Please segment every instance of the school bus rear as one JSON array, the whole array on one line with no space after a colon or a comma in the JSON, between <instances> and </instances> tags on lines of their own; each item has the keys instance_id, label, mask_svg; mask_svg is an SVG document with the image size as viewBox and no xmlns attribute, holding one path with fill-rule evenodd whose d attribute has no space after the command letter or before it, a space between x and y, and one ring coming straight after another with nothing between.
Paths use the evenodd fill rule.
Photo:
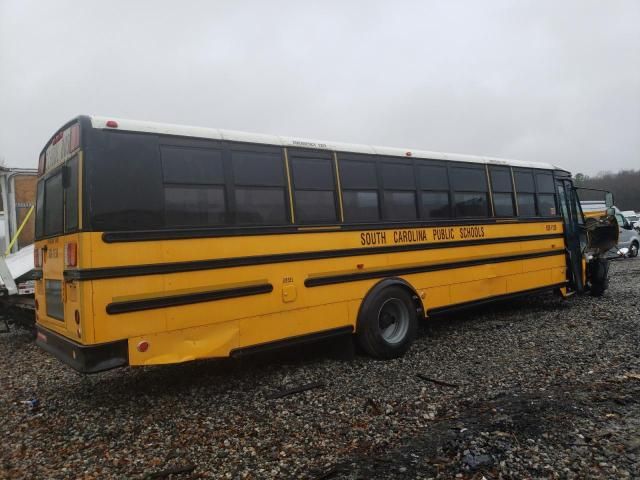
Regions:
<instances>
[{"instance_id":1,"label":"school bus rear","mask_svg":"<svg viewBox=\"0 0 640 480\"><path fill-rule=\"evenodd\" d=\"M95 342L92 317L91 284L67 280L65 276L76 270L90 266L91 252L89 234L80 232L82 225L82 183L83 153L81 138L81 119L76 119L63 127L51 139L40 155L36 207L36 237L34 256L36 283L35 294L37 333L36 343L43 349L64 360L78 370L85 372L97 371L127 364L126 342L88 347Z\"/></svg>"}]
</instances>

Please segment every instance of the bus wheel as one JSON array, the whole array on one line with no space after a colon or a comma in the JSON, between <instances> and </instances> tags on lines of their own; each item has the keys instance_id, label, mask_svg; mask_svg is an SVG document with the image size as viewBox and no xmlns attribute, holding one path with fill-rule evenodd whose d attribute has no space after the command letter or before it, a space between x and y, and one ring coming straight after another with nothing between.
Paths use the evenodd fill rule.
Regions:
<instances>
[{"instance_id":1,"label":"bus wheel","mask_svg":"<svg viewBox=\"0 0 640 480\"><path fill-rule=\"evenodd\" d=\"M374 294L374 298L368 298L364 303L358 319L357 338L359 344L369 355L379 359L388 359L400 357L408 350L415 337L417 327L416 308L409 293L405 289L395 286L390 286Z\"/></svg>"},{"instance_id":2,"label":"bus wheel","mask_svg":"<svg viewBox=\"0 0 640 480\"><path fill-rule=\"evenodd\" d=\"M598 297L603 295L608 286L608 276L609 264L607 260L603 258L597 258L592 261L590 265L591 274L590 279L591 287L590 292L592 296Z\"/></svg>"}]
</instances>

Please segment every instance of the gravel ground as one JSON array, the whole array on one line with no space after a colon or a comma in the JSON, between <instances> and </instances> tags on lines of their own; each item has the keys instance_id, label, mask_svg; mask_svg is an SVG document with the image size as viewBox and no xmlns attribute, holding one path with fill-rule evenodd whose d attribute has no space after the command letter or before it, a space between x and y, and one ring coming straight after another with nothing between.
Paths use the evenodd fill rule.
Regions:
<instances>
[{"instance_id":1,"label":"gravel ground","mask_svg":"<svg viewBox=\"0 0 640 480\"><path fill-rule=\"evenodd\" d=\"M0 335L0 478L250 478L361 479L414 478L640 478L640 331L639 258L612 262L610 289L602 299L572 296L567 302L551 295L539 295L429 321L421 330L417 341L405 358L384 362L340 353L349 350L343 341L237 361L205 361L173 366L125 369L83 377L37 349L24 332ZM311 390L275 399L269 397L284 389L316 382L324 384ZM22 401L38 398L40 407L32 410Z\"/></svg>"}]
</instances>

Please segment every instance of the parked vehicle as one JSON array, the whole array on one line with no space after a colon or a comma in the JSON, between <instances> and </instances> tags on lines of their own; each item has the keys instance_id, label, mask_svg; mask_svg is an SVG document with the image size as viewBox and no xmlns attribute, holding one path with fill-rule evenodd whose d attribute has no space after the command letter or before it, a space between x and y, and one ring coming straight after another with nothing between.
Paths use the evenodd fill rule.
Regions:
<instances>
[{"instance_id":1,"label":"parked vehicle","mask_svg":"<svg viewBox=\"0 0 640 480\"><path fill-rule=\"evenodd\" d=\"M619 227L619 237L617 247L619 251L623 251L623 249L627 249L629 257L636 257L640 248L640 233L634 229L633 225L625 214L626 212L621 211L616 208L615 210L615 214Z\"/></svg>"},{"instance_id":2,"label":"parked vehicle","mask_svg":"<svg viewBox=\"0 0 640 480\"><path fill-rule=\"evenodd\" d=\"M628 211L623 211L622 213L633 228L637 230L640 229L640 213L630 210Z\"/></svg>"}]
</instances>

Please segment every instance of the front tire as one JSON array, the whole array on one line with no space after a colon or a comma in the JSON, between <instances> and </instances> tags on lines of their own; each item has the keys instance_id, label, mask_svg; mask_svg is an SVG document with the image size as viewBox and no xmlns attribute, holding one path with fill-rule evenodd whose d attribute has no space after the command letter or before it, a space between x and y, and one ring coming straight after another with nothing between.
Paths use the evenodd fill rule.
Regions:
<instances>
[{"instance_id":1,"label":"front tire","mask_svg":"<svg viewBox=\"0 0 640 480\"><path fill-rule=\"evenodd\" d=\"M634 242L633 242L630 247L629 252L629 258L638 257L639 247L638 243Z\"/></svg>"},{"instance_id":2,"label":"front tire","mask_svg":"<svg viewBox=\"0 0 640 480\"><path fill-rule=\"evenodd\" d=\"M391 286L381 290L363 302L358 320L357 333L357 339L360 346L372 357L380 359L389 359L401 357L410 347L416 335L417 325L416 308L411 296L405 289L397 286Z\"/></svg>"}]
</instances>

